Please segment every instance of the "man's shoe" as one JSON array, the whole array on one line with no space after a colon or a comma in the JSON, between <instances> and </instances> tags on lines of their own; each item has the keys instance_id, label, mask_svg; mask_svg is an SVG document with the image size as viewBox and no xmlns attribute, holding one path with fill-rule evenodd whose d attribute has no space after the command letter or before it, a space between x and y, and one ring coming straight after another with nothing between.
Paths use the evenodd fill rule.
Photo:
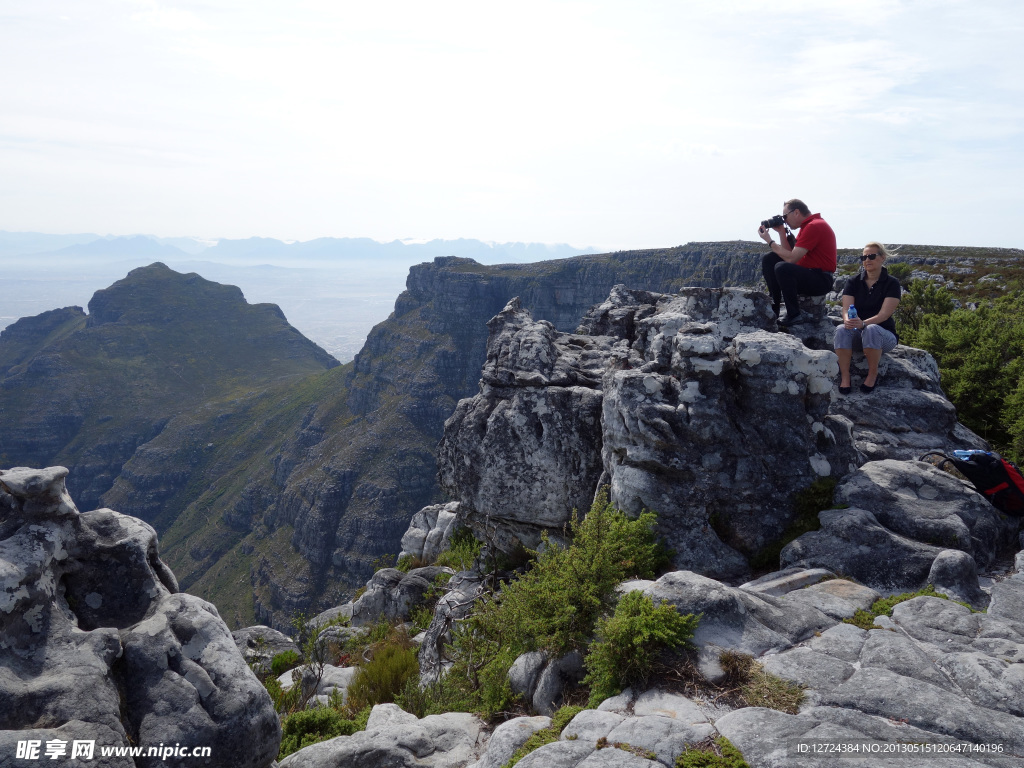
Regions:
<instances>
[{"instance_id":1,"label":"man's shoe","mask_svg":"<svg viewBox=\"0 0 1024 768\"><path fill-rule=\"evenodd\" d=\"M792 316L788 315L784 318L778 321L778 325L781 327L790 327L794 325L809 322L810 320L809 316L806 313L800 312Z\"/></svg>"}]
</instances>

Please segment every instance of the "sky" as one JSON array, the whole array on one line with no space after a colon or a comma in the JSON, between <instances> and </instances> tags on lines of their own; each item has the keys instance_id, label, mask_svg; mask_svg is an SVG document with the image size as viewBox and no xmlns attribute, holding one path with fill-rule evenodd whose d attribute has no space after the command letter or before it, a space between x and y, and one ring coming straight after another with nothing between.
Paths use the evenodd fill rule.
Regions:
<instances>
[{"instance_id":1,"label":"sky","mask_svg":"<svg viewBox=\"0 0 1024 768\"><path fill-rule=\"evenodd\" d=\"M0 0L0 230L303 240L321 237L432 238L561 243L611 250L671 246L691 241L755 239L758 221L781 211L783 200L798 196L833 225L842 248L868 242L1024 247L1024 136L1024 4L1016 0L771 0L469 2L196 0Z\"/></svg>"}]
</instances>

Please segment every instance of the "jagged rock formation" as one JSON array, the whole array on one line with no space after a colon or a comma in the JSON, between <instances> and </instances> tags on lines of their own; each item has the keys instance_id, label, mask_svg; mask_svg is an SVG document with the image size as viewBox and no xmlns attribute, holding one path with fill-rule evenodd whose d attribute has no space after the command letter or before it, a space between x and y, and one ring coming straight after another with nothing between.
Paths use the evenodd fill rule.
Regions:
<instances>
[{"instance_id":1,"label":"jagged rock formation","mask_svg":"<svg viewBox=\"0 0 1024 768\"><path fill-rule=\"evenodd\" d=\"M467 259L443 258L413 268L393 316L375 328L355 363L259 393L219 401L172 418L155 438L137 449L102 502L153 521L161 533L165 556L185 588L215 600L235 627L260 622L283 629L298 611L312 612L340 603L370 576L380 555L397 553L410 516L427 504L442 501L436 478L435 446L457 401L473 392L485 356L486 322L516 294L539 314L568 329L618 281L664 290L679 284L755 279L758 247L747 243L693 245L667 250L580 257L543 263L486 267Z\"/></svg>"},{"instance_id":2,"label":"jagged rock formation","mask_svg":"<svg viewBox=\"0 0 1024 768\"><path fill-rule=\"evenodd\" d=\"M271 764L280 743L280 726L269 695L247 666L214 606L198 598L178 592L174 576L159 558L155 531L143 522L105 508L80 514L64 487L65 467L42 470L19 468L0 471L0 689L0 764L11 764L18 740L95 740L98 759L100 747L170 744L211 747L212 757L194 764L259 768ZM100 764L152 766L170 764L155 756Z\"/></svg>"},{"instance_id":3,"label":"jagged rock formation","mask_svg":"<svg viewBox=\"0 0 1024 768\"><path fill-rule=\"evenodd\" d=\"M793 495L820 477L841 477L872 455L905 458L908 452L979 444L979 439L958 425L947 401L940 397L934 361L920 350L901 351L885 368L886 384L870 402L859 396L841 400L834 391L837 368L833 352L812 349L790 334L777 333L766 295L745 289L684 289L676 296L619 288L585 317L576 334L561 333L544 321L536 321L515 300L493 319L479 395L459 402L438 449L441 487L460 502L459 515L500 548L510 550L518 542L534 547L543 529L558 533L573 509L586 510L600 485L609 485L611 501L626 511L657 510L663 535L675 552L675 565L718 578L742 580L748 573L747 559L779 539L793 519Z\"/></svg>"}]
</instances>

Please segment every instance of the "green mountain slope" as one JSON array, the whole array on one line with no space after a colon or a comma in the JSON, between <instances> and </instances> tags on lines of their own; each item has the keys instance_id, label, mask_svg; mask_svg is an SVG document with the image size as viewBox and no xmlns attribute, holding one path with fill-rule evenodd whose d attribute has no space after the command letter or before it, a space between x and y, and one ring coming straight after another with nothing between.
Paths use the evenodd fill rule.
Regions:
<instances>
[{"instance_id":1,"label":"green mountain slope","mask_svg":"<svg viewBox=\"0 0 1024 768\"><path fill-rule=\"evenodd\" d=\"M83 509L94 508L136 449L156 436L171 418L227 393L251 390L335 367L338 363L288 324L276 305L248 305L238 288L212 283L195 274L181 275L158 263L132 271L127 277L93 296L88 317L78 308L66 308L16 322L0 335L0 466L63 464L73 470L67 484Z\"/></svg>"}]
</instances>

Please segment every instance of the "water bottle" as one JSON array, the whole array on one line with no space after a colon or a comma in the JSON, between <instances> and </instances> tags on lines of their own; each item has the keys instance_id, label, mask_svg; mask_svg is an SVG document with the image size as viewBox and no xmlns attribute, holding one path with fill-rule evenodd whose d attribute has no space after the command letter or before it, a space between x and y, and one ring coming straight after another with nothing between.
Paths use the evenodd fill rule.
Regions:
<instances>
[{"instance_id":1,"label":"water bottle","mask_svg":"<svg viewBox=\"0 0 1024 768\"><path fill-rule=\"evenodd\" d=\"M992 455L988 452L976 449L970 450L954 450L953 455L958 459L964 461L968 461L972 460L974 456L983 455Z\"/></svg>"},{"instance_id":2,"label":"water bottle","mask_svg":"<svg viewBox=\"0 0 1024 768\"><path fill-rule=\"evenodd\" d=\"M857 319L858 316L857 311L855 306L851 305L848 309L848 319Z\"/></svg>"}]
</instances>

